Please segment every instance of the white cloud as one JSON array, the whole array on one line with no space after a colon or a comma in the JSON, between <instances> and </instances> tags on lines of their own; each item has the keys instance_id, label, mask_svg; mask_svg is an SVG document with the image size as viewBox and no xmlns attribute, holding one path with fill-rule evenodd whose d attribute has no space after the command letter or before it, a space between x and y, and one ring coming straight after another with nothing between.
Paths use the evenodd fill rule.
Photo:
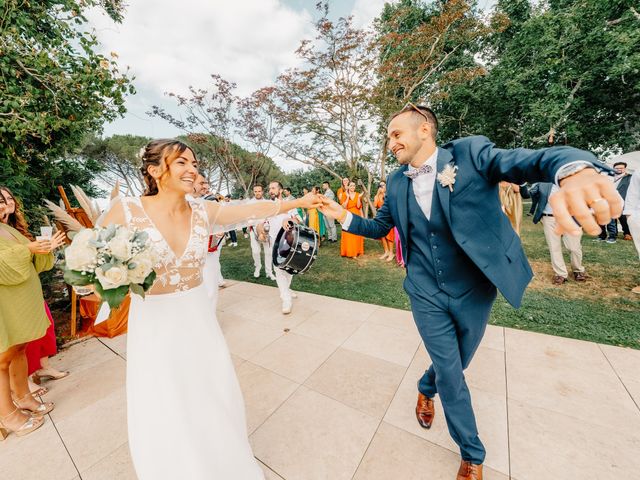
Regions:
<instances>
[{"instance_id":1,"label":"white cloud","mask_svg":"<svg viewBox=\"0 0 640 480\"><path fill-rule=\"evenodd\" d=\"M278 0L216 0L212 1L194 0L139 0L130 3L122 24L115 24L102 13L95 11L89 15L91 25L95 26L104 52L118 52L120 65L129 65L136 76L136 85L139 91L157 95L169 91L182 92L190 85L198 87L208 86L210 74L217 73L238 84L239 94L246 94L273 81L276 75L296 62L294 51L302 38L309 37L311 30L311 16L306 12L296 12L285 6Z\"/></svg>"},{"instance_id":2,"label":"white cloud","mask_svg":"<svg viewBox=\"0 0 640 480\"><path fill-rule=\"evenodd\" d=\"M354 21L355 25L361 28L370 25L373 20L381 13L385 3L397 3L392 0L356 0L351 14L354 16Z\"/></svg>"}]
</instances>

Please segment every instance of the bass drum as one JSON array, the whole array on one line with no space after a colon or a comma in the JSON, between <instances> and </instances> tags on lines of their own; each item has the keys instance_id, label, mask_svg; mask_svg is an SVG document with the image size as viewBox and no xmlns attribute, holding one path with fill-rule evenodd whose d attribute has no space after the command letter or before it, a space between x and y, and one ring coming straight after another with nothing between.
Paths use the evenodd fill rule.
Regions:
<instances>
[{"instance_id":1,"label":"bass drum","mask_svg":"<svg viewBox=\"0 0 640 480\"><path fill-rule=\"evenodd\" d=\"M272 254L273 261L273 265L291 274L301 274L307 272L317 257L318 245L318 235L316 231L303 225L293 224L292 228L288 231L282 228L279 232L274 243Z\"/></svg>"}]
</instances>

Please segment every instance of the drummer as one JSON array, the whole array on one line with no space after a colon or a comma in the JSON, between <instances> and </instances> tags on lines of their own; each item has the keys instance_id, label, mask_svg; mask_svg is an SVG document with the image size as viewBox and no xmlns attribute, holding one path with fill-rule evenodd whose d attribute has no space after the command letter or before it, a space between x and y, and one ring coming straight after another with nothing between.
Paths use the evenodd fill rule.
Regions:
<instances>
[{"instance_id":1,"label":"drummer","mask_svg":"<svg viewBox=\"0 0 640 480\"><path fill-rule=\"evenodd\" d=\"M298 297L290 288L291 282L293 275L279 268L274 265L274 271L282 302L282 313L286 315L291 313L292 309L292 299ZM302 219L299 217L296 208L285 213L269 218L269 235L271 239L270 245L275 245L277 236L281 227L287 229L291 228L291 222L296 223L301 223ZM272 200L283 199L283 185L278 181L272 181L269 185L269 194Z\"/></svg>"}]
</instances>

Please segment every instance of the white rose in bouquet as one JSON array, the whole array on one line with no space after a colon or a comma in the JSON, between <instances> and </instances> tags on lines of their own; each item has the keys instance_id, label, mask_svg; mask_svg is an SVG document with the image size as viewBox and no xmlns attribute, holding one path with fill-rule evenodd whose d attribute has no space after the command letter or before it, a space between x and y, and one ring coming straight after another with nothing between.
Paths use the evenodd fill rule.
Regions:
<instances>
[{"instance_id":1,"label":"white rose in bouquet","mask_svg":"<svg viewBox=\"0 0 640 480\"><path fill-rule=\"evenodd\" d=\"M126 261L132 256L132 246L130 238L131 234L129 230L121 226L117 231L115 235L108 243L108 247L112 255L121 261Z\"/></svg>"},{"instance_id":2,"label":"white rose in bouquet","mask_svg":"<svg viewBox=\"0 0 640 480\"><path fill-rule=\"evenodd\" d=\"M80 231L74 236L72 244L65 249L65 256L67 268L78 271L94 271L97 255L97 248L90 242L95 242L98 234L92 229L85 229Z\"/></svg>"},{"instance_id":3,"label":"white rose in bouquet","mask_svg":"<svg viewBox=\"0 0 640 480\"><path fill-rule=\"evenodd\" d=\"M104 290L113 289L130 283L128 276L128 269L124 266L113 266L106 271L104 271L102 266L95 270L95 276Z\"/></svg>"},{"instance_id":4,"label":"white rose in bouquet","mask_svg":"<svg viewBox=\"0 0 640 480\"><path fill-rule=\"evenodd\" d=\"M142 284L146 278L151 272L153 269L153 263L151 257L146 251L133 257L129 263L129 268L128 275L131 283Z\"/></svg>"}]
</instances>

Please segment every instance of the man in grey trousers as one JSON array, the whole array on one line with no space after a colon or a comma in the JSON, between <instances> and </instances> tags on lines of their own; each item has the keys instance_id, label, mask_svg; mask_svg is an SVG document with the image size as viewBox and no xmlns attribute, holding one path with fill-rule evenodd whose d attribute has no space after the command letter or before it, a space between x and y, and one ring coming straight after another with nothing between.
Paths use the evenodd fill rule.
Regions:
<instances>
[{"instance_id":1,"label":"man in grey trousers","mask_svg":"<svg viewBox=\"0 0 640 480\"><path fill-rule=\"evenodd\" d=\"M327 231L327 239L331 242L337 242L337 232L335 222L335 220L325 215L324 219ZM329 199L335 201L336 198L334 192L330 188L329 182L324 181L322 185L324 192L324 196Z\"/></svg>"}]
</instances>

